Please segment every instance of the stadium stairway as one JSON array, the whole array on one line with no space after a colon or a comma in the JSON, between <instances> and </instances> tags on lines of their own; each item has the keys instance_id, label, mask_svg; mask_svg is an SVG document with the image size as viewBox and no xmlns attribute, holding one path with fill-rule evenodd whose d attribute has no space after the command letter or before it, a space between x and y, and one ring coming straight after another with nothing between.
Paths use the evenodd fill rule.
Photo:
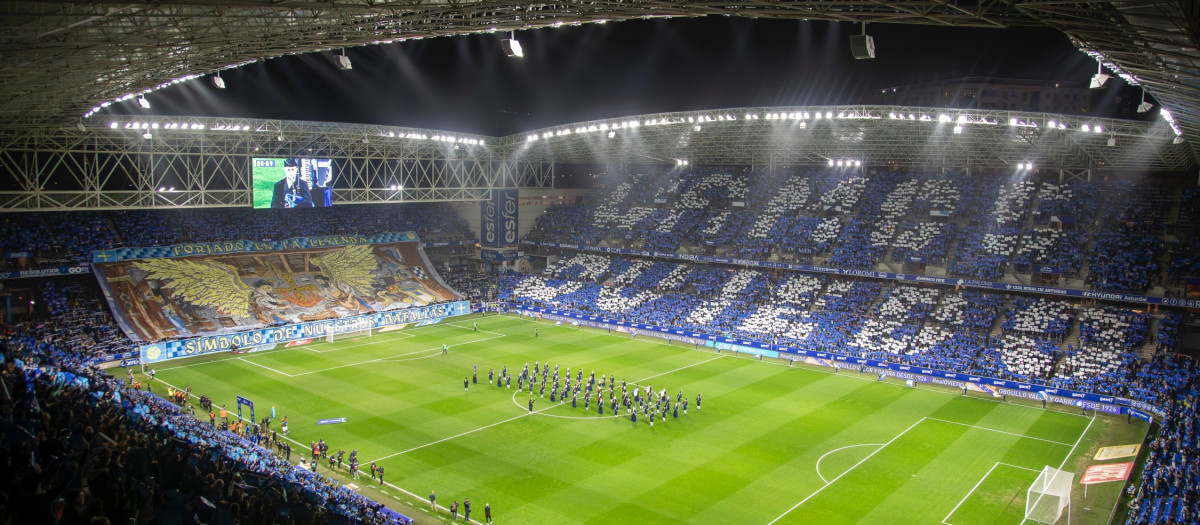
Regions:
<instances>
[{"instance_id":1,"label":"stadium stairway","mask_svg":"<svg viewBox=\"0 0 1200 525\"><path fill-rule=\"evenodd\" d=\"M1157 350L1158 344L1157 334L1162 317L1161 315L1152 315L1147 330L1148 337L1137 353L1143 362L1150 362L1153 358Z\"/></svg>"},{"instance_id":2,"label":"stadium stairway","mask_svg":"<svg viewBox=\"0 0 1200 525\"><path fill-rule=\"evenodd\" d=\"M1080 345L1079 341L1081 333L1081 323L1077 320L1078 312L1072 316L1071 323L1071 327L1060 345L1060 349L1065 355L1065 350L1069 345L1074 348L1079 349Z\"/></svg>"},{"instance_id":3,"label":"stadium stairway","mask_svg":"<svg viewBox=\"0 0 1200 525\"><path fill-rule=\"evenodd\" d=\"M1008 320L1006 313L1005 313L1010 306L1009 300L1006 300L1002 305L1000 310L988 334L989 339L999 337L1003 332L1004 323Z\"/></svg>"}]
</instances>

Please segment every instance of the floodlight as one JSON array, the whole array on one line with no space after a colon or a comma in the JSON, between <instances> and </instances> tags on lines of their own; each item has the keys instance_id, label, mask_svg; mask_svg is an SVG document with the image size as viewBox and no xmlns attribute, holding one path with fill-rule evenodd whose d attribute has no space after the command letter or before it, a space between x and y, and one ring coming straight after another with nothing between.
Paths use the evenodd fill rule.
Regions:
<instances>
[{"instance_id":1,"label":"floodlight","mask_svg":"<svg viewBox=\"0 0 1200 525\"><path fill-rule=\"evenodd\" d=\"M218 75L211 77L211 81L214 87L218 89L225 89L226 87L224 82L222 78Z\"/></svg>"},{"instance_id":2,"label":"floodlight","mask_svg":"<svg viewBox=\"0 0 1200 525\"><path fill-rule=\"evenodd\" d=\"M145 139L152 139L152 134L148 132L142 135L144 136L141 136Z\"/></svg>"},{"instance_id":3,"label":"floodlight","mask_svg":"<svg viewBox=\"0 0 1200 525\"><path fill-rule=\"evenodd\" d=\"M1098 133L1102 133L1103 131L1102 127L1098 124L1093 126L1093 132Z\"/></svg>"},{"instance_id":4,"label":"floodlight","mask_svg":"<svg viewBox=\"0 0 1200 525\"><path fill-rule=\"evenodd\" d=\"M524 56L522 47L519 41L515 37L515 32L510 34L510 39L502 39L502 48L506 56L520 58Z\"/></svg>"},{"instance_id":5,"label":"floodlight","mask_svg":"<svg viewBox=\"0 0 1200 525\"><path fill-rule=\"evenodd\" d=\"M834 161L833 159L829 159L828 162L828 166L832 167L833 165L834 167Z\"/></svg>"},{"instance_id":6,"label":"floodlight","mask_svg":"<svg viewBox=\"0 0 1200 525\"><path fill-rule=\"evenodd\" d=\"M859 160L855 160L854 162L854 166L857 167L861 167L861 161Z\"/></svg>"},{"instance_id":7,"label":"floodlight","mask_svg":"<svg viewBox=\"0 0 1200 525\"><path fill-rule=\"evenodd\" d=\"M350 59L345 55L343 50L343 54L336 57L339 69L346 70L352 70L352 65Z\"/></svg>"},{"instance_id":8,"label":"floodlight","mask_svg":"<svg viewBox=\"0 0 1200 525\"><path fill-rule=\"evenodd\" d=\"M1091 78L1090 89L1099 89L1105 86L1111 76L1102 72L1102 66L1098 61L1098 72Z\"/></svg>"},{"instance_id":9,"label":"floodlight","mask_svg":"<svg viewBox=\"0 0 1200 525\"><path fill-rule=\"evenodd\" d=\"M114 121L109 124L110 129L117 129L118 127L118 123Z\"/></svg>"},{"instance_id":10,"label":"floodlight","mask_svg":"<svg viewBox=\"0 0 1200 525\"><path fill-rule=\"evenodd\" d=\"M1089 125L1085 123L1086 124L1082 124L1080 129L1084 132L1088 132L1090 131L1090 127Z\"/></svg>"},{"instance_id":11,"label":"floodlight","mask_svg":"<svg viewBox=\"0 0 1200 525\"><path fill-rule=\"evenodd\" d=\"M143 96L138 98L138 104L141 108L146 109L150 109L150 104L148 100Z\"/></svg>"},{"instance_id":12,"label":"floodlight","mask_svg":"<svg viewBox=\"0 0 1200 525\"><path fill-rule=\"evenodd\" d=\"M1183 144L1185 139L1181 136L1176 136L1173 141L1173 144Z\"/></svg>"},{"instance_id":13,"label":"floodlight","mask_svg":"<svg viewBox=\"0 0 1200 525\"><path fill-rule=\"evenodd\" d=\"M963 126L960 124L958 124L954 126L953 131L954 134L962 134L963 130Z\"/></svg>"},{"instance_id":14,"label":"floodlight","mask_svg":"<svg viewBox=\"0 0 1200 525\"><path fill-rule=\"evenodd\" d=\"M1050 120L1048 124L1049 126L1049 127L1053 128L1057 127L1057 124L1055 120Z\"/></svg>"},{"instance_id":15,"label":"floodlight","mask_svg":"<svg viewBox=\"0 0 1200 525\"><path fill-rule=\"evenodd\" d=\"M1015 118L1010 118L1009 123L1010 126L1015 126L1018 124L1018 120Z\"/></svg>"}]
</instances>

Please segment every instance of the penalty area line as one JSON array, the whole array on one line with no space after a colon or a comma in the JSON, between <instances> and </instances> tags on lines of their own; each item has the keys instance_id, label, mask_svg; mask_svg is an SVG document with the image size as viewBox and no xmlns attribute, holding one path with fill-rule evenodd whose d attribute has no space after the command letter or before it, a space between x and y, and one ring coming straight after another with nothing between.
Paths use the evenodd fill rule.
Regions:
<instances>
[{"instance_id":1,"label":"penalty area line","mask_svg":"<svg viewBox=\"0 0 1200 525\"><path fill-rule=\"evenodd\" d=\"M295 377L295 375L283 372L267 366L257 363L248 360L242 357L238 357L237 360L244 362L251 365L257 366L276 373L282 375L289 377Z\"/></svg>"},{"instance_id":2,"label":"penalty area line","mask_svg":"<svg viewBox=\"0 0 1200 525\"><path fill-rule=\"evenodd\" d=\"M922 417L900 433L842 473L826 483L808 496L766 524L771 525L777 522L836 482L847 474L853 471L859 466L884 449L928 418Z\"/></svg>"}]
</instances>

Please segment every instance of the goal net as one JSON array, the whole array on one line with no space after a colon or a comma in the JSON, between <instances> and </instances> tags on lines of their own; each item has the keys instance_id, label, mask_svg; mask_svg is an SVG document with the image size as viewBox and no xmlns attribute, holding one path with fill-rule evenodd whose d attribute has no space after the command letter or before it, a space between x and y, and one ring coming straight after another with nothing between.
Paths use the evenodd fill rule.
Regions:
<instances>
[{"instance_id":1,"label":"goal net","mask_svg":"<svg viewBox=\"0 0 1200 525\"><path fill-rule=\"evenodd\" d=\"M360 330L356 330L339 333L330 333L326 335L326 342L331 342L329 343L346 339L373 335L371 328L365 328Z\"/></svg>"},{"instance_id":2,"label":"goal net","mask_svg":"<svg viewBox=\"0 0 1200 525\"><path fill-rule=\"evenodd\" d=\"M1069 472L1046 466L1028 490L1025 512L1025 518L1038 523L1047 524L1056 524L1061 517L1064 510L1070 507L1071 488L1074 482L1074 474Z\"/></svg>"}]
</instances>

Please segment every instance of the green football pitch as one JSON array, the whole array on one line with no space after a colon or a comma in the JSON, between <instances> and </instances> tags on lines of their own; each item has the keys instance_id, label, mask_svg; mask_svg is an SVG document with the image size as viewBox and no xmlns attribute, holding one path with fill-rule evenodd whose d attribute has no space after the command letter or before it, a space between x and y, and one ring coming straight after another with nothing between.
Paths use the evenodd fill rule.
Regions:
<instances>
[{"instance_id":1,"label":"green football pitch","mask_svg":"<svg viewBox=\"0 0 1200 525\"><path fill-rule=\"evenodd\" d=\"M307 443L323 438L333 451L357 449L364 469L373 461L386 467L386 486L360 478L360 489L422 522L441 521L418 502L435 489L440 506L469 496L479 521L484 503L490 503L498 523L918 523L963 525L1023 523L1026 491L1044 465L1081 473L1099 445L1140 443L1146 429L1142 424L974 396L923 385L913 388L861 374L749 359L707 349L507 316L472 316L404 330L236 356L227 354L159 364L156 378L233 408L238 394L254 401L260 419L272 408L289 418L294 461L307 456ZM579 406L551 402L548 387L545 397L487 383L488 369L518 374L526 362L557 365L561 373L603 375L689 397L689 411L651 425L641 411L635 424L623 409L620 417ZM1092 486L1086 500L1076 484L1071 523L1107 523L1117 501L1120 483ZM463 390L473 366L478 366L479 382ZM345 417L346 423L318 425L318 420ZM697 393L703 396L702 410L694 404ZM344 469L335 479L348 483Z\"/></svg>"}]
</instances>

